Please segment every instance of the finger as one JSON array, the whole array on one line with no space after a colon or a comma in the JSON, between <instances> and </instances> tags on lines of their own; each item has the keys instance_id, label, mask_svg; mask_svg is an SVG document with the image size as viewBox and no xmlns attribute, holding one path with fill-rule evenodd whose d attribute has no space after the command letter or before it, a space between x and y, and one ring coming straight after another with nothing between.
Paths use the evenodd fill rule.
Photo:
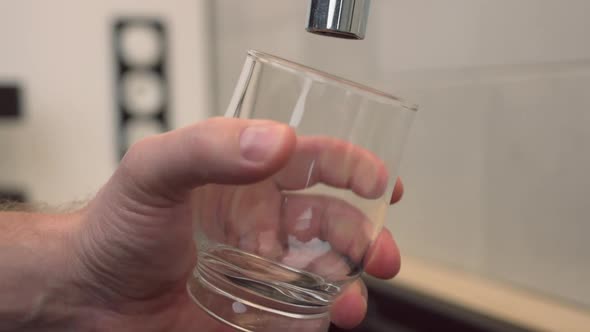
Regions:
<instances>
[{"instance_id":1,"label":"finger","mask_svg":"<svg viewBox=\"0 0 590 332\"><path fill-rule=\"evenodd\" d=\"M373 199L382 196L386 190L388 179L387 169L382 161L370 151L342 140L328 137L319 137L301 136L297 138L297 143L293 155L285 167L276 177L277 183L282 189L293 190L306 188L320 182L337 188L350 189L361 197Z\"/></svg>"},{"instance_id":2,"label":"finger","mask_svg":"<svg viewBox=\"0 0 590 332\"><path fill-rule=\"evenodd\" d=\"M264 120L249 120L226 118L214 118L194 125L145 139L132 146L124 158L118 170L120 180L130 189L139 189L150 196L174 198L185 195L189 190L206 183L251 183L267 177L278 170L287 160L295 145L294 131L286 125Z\"/></svg>"},{"instance_id":3,"label":"finger","mask_svg":"<svg viewBox=\"0 0 590 332\"><path fill-rule=\"evenodd\" d=\"M394 191L391 198L391 204L394 204L400 201L403 195L404 189L404 187L401 178L398 177L395 184Z\"/></svg>"},{"instance_id":4,"label":"finger","mask_svg":"<svg viewBox=\"0 0 590 332\"><path fill-rule=\"evenodd\" d=\"M306 194L293 194L285 196L282 207L283 213L282 218L285 231L295 239L291 239L294 248L302 249L299 259L303 258L311 264L308 268L314 267L323 272L319 275L326 276L333 274L326 271L339 271L338 267L341 265L347 269L343 276L350 272L349 262L360 265L363 257L369 246L373 233L373 225L362 211L345 201L334 197ZM329 244L330 251L323 255L314 255L310 250L320 252L324 246L320 246L315 250L311 250L319 245L318 240ZM343 264L336 264L339 260L347 263Z\"/></svg>"},{"instance_id":5,"label":"finger","mask_svg":"<svg viewBox=\"0 0 590 332\"><path fill-rule=\"evenodd\" d=\"M276 258L282 255L285 241L282 237L280 217L281 206L283 198L272 180L268 179L249 186L243 186L211 184L192 191L191 202L193 209L195 226L210 239L236 247L248 252L255 253L267 258Z\"/></svg>"},{"instance_id":6,"label":"finger","mask_svg":"<svg viewBox=\"0 0 590 332\"><path fill-rule=\"evenodd\" d=\"M399 250L389 230L384 228L379 235L367 253L366 260L365 271L370 274L378 278L385 279L393 278L399 272L401 265L401 258Z\"/></svg>"},{"instance_id":7,"label":"finger","mask_svg":"<svg viewBox=\"0 0 590 332\"><path fill-rule=\"evenodd\" d=\"M342 294L336 299L332 306L331 311L332 322L339 327L346 329L351 329L360 324L366 315L367 305L367 290L362 280L357 280L346 288Z\"/></svg>"}]
</instances>

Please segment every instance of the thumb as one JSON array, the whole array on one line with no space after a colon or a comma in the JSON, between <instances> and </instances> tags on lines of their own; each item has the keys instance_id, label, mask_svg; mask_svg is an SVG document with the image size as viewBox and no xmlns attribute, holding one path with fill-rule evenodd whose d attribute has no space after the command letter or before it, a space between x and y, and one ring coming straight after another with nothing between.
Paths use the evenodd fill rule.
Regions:
<instances>
[{"instance_id":1,"label":"thumb","mask_svg":"<svg viewBox=\"0 0 590 332\"><path fill-rule=\"evenodd\" d=\"M172 201L182 200L191 189L207 183L230 184L241 184L255 182L271 175L284 165L294 149L296 138L293 130L286 125L267 120L249 120L229 118L213 118L194 125L145 139L133 145L123 159L115 175L123 190L129 194L142 195L151 200L156 199Z\"/></svg>"}]
</instances>

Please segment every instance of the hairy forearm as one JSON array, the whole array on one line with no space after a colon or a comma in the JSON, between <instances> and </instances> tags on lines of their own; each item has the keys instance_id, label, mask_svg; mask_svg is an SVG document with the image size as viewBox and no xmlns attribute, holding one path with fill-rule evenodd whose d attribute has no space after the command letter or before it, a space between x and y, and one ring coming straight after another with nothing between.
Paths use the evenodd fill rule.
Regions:
<instances>
[{"instance_id":1,"label":"hairy forearm","mask_svg":"<svg viewBox=\"0 0 590 332\"><path fill-rule=\"evenodd\" d=\"M67 326L71 326L75 300L68 268L69 255L67 246L69 233L74 221L74 215L55 215L25 212L0 212L0 331L36 331L67 330Z\"/></svg>"}]
</instances>

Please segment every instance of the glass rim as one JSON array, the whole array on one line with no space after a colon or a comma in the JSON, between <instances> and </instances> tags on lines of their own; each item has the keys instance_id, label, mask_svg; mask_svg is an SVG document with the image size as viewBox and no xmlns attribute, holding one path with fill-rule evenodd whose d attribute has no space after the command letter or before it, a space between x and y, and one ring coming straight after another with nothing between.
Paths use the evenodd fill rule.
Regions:
<instances>
[{"instance_id":1,"label":"glass rim","mask_svg":"<svg viewBox=\"0 0 590 332\"><path fill-rule=\"evenodd\" d=\"M347 79L304 65L270 54L257 50L251 49L246 53L250 56L261 62L293 70L305 76L311 76L322 79L321 80L345 87L359 92L362 94L366 94L383 98L392 103L398 104L404 109L415 112L418 110L418 106L414 104L409 104L403 99L393 95Z\"/></svg>"}]
</instances>

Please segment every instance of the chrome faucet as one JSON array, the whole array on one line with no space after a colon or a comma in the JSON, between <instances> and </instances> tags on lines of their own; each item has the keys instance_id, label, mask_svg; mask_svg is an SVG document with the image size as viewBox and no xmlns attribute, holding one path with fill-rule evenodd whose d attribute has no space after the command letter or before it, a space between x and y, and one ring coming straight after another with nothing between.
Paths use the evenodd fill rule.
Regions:
<instances>
[{"instance_id":1,"label":"chrome faucet","mask_svg":"<svg viewBox=\"0 0 590 332\"><path fill-rule=\"evenodd\" d=\"M370 0L310 0L310 4L308 12L308 18L306 30L312 33L333 37L360 40L364 39L369 11L370 4Z\"/></svg>"}]
</instances>

